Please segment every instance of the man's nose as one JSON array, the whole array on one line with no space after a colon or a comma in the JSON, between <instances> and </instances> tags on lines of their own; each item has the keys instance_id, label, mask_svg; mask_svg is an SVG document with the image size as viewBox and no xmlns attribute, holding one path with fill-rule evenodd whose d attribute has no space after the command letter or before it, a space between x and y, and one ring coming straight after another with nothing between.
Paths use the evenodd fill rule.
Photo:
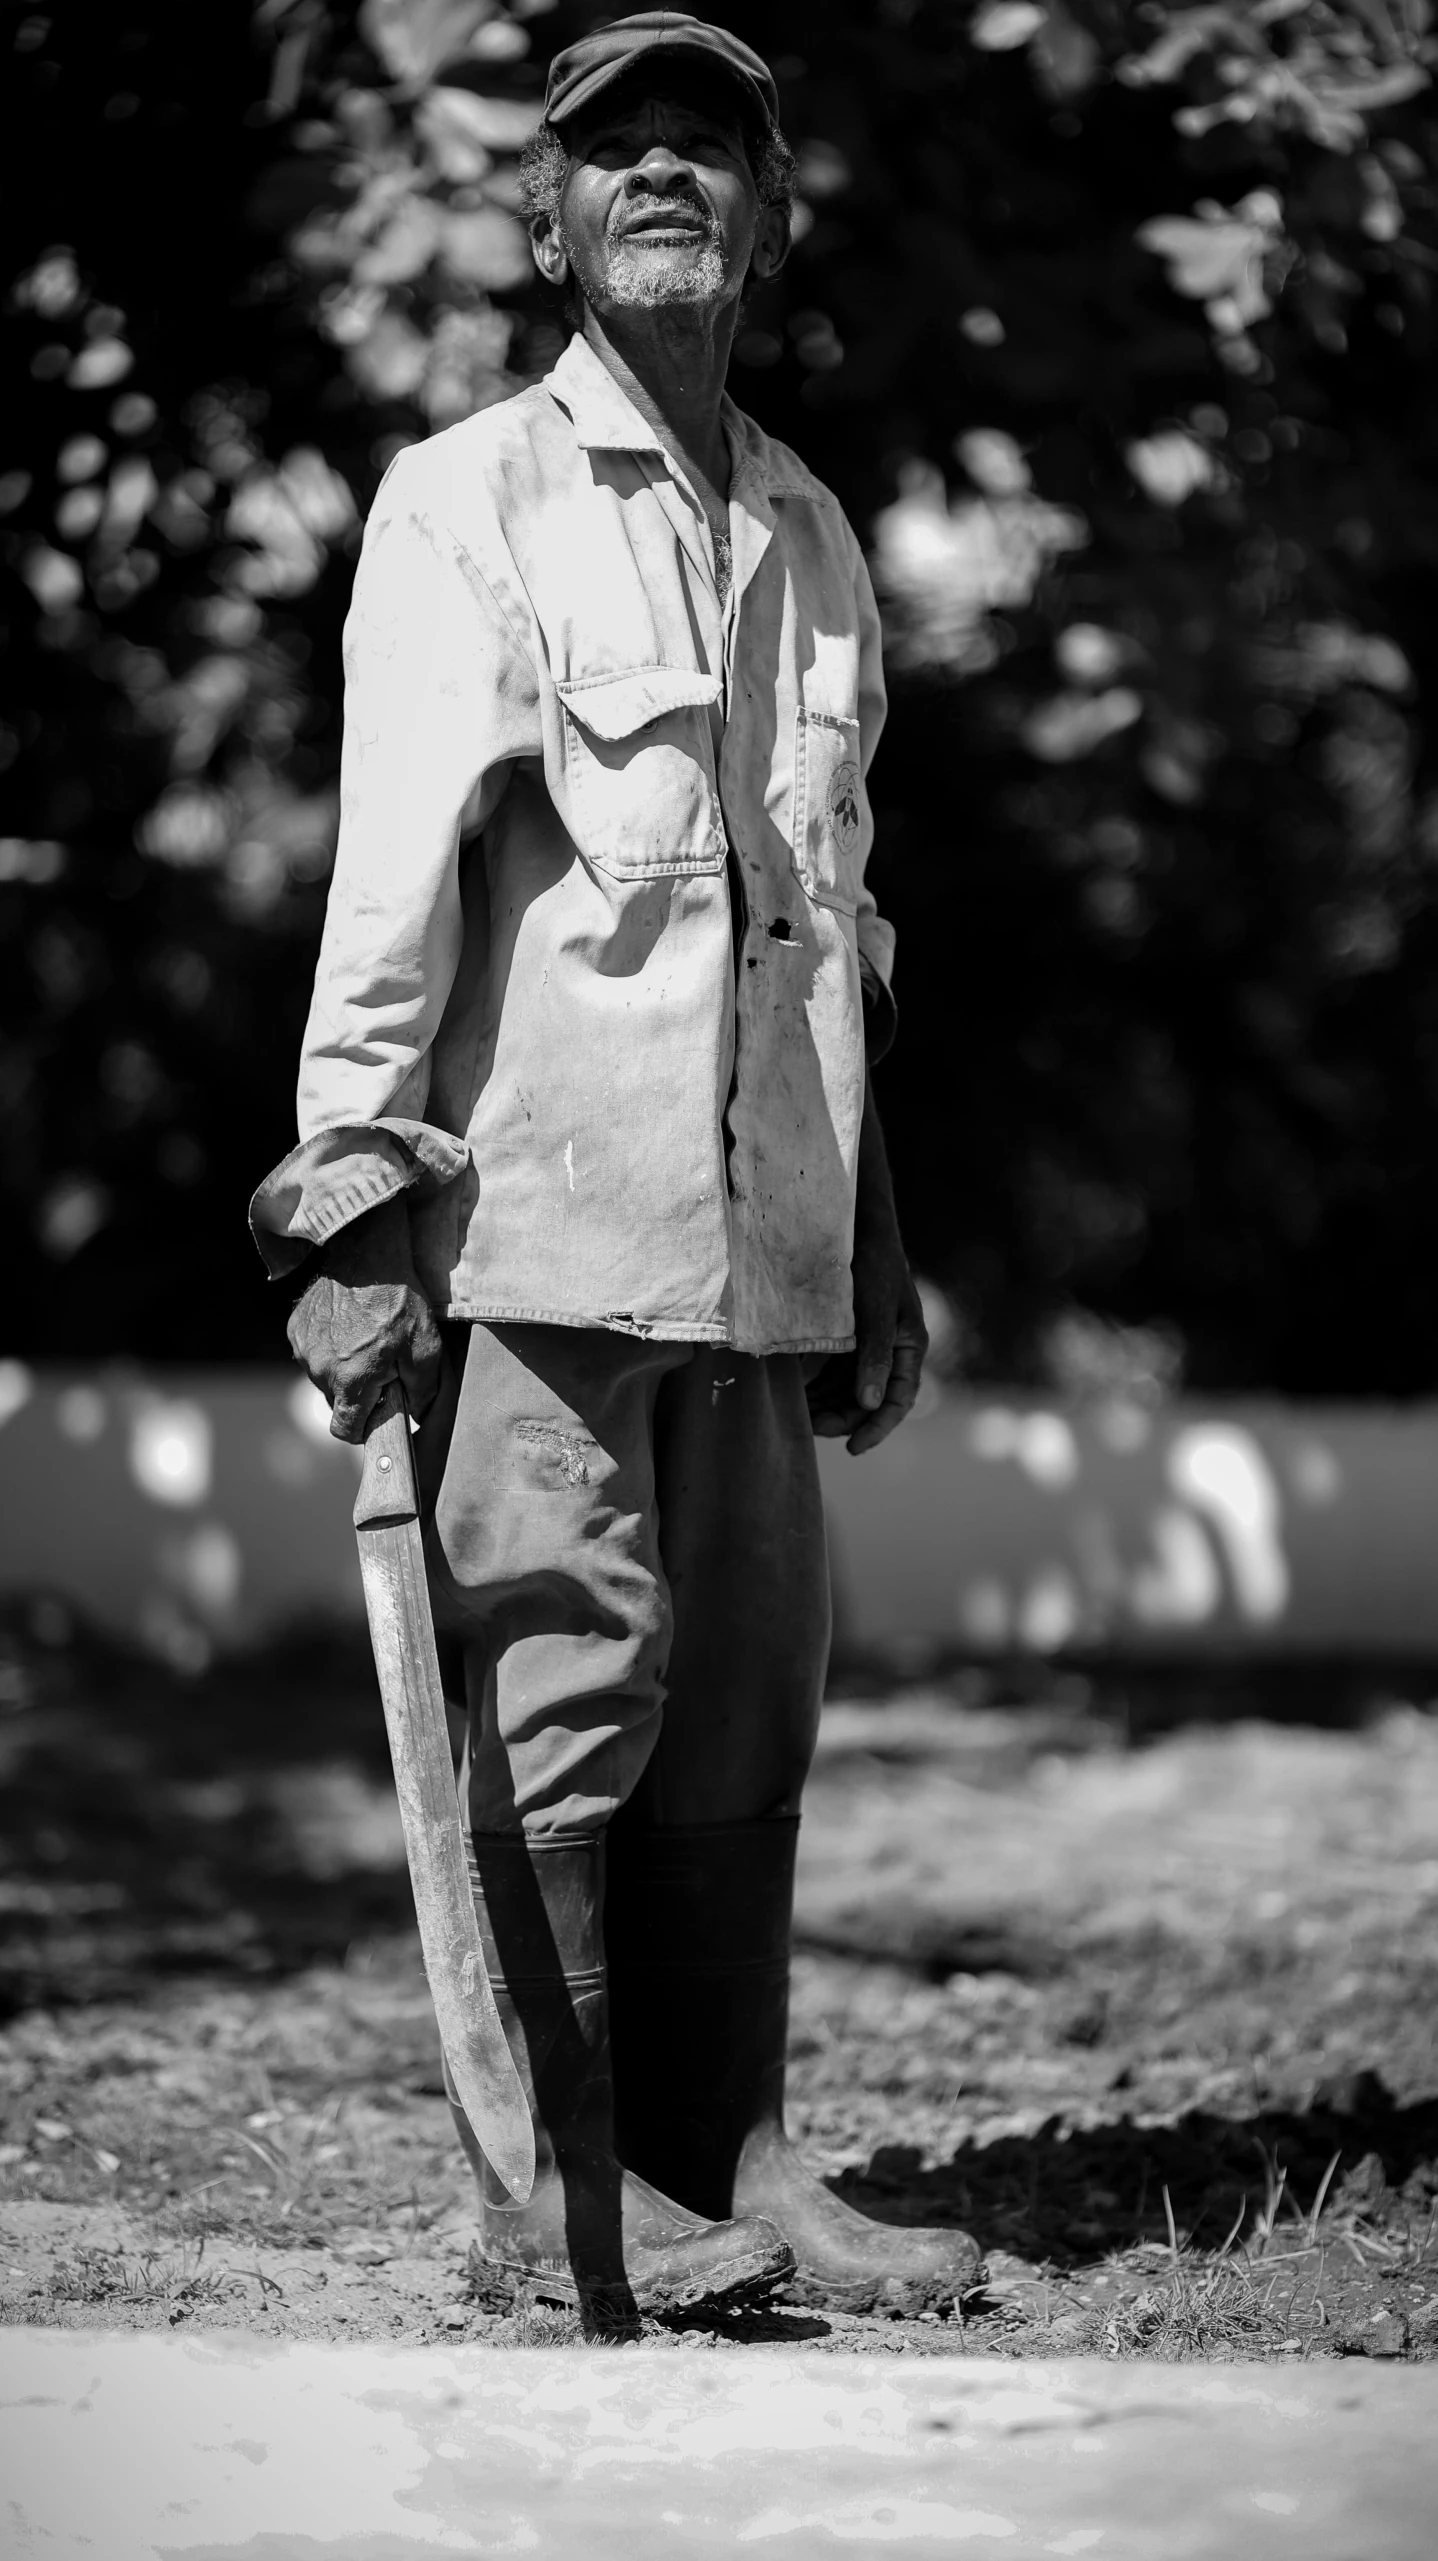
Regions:
<instances>
[{"instance_id":1,"label":"man's nose","mask_svg":"<svg viewBox=\"0 0 1438 2561\"><path fill-rule=\"evenodd\" d=\"M654 143L626 174L625 192L633 197L647 194L662 195L682 187L693 188L696 182L692 164L674 152L666 143Z\"/></svg>"}]
</instances>

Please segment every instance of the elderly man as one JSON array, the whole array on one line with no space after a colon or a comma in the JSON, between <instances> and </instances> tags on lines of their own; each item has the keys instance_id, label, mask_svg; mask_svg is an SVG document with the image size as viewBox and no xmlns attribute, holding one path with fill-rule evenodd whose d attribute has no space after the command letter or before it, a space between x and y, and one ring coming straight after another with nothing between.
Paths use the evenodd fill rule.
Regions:
<instances>
[{"instance_id":1,"label":"elderly man","mask_svg":"<svg viewBox=\"0 0 1438 2561\"><path fill-rule=\"evenodd\" d=\"M253 1225L273 1271L317 1255L290 1339L350 1441L396 1374L424 1419L418 1445L435 1613L464 1654L475 1900L502 2015L534 2108L539 2169L531 2202L516 2208L459 2122L479 2183L486 2260L562 2300L617 2286L641 2306L750 2299L783 2282L810 2303L904 2309L952 2298L977 2261L962 2232L897 2230L854 2213L802 2165L782 2130L789 1943L799 1798L815 1739L830 1620L814 1431L871 1450L911 1407L926 1343L866 1069L892 1037L891 936L864 881L872 829L864 779L885 712L877 617L856 539L831 494L724 396L728 356L744 293L785 261L793 169L764 62L725 31L668 11L619 20L559 54L525 170L536 264L566 294L577 332L545 382L399 456L374 503L349 621L342 833L299 1082L302 1143L256 1195Z\"/></svg>"}]
</instances>

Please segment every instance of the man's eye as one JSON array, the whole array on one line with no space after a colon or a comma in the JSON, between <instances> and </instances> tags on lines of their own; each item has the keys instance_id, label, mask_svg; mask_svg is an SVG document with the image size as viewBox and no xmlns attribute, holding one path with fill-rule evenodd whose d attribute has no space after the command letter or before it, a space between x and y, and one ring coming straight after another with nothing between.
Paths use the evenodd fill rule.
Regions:
<instances>
[{"instance_id":1,"label":"man's eye","mask_svg":"<svg viewBox=\"0 0 1438 2561\"><path fill-rule=\"evenodd\" d=\"M649 133L621 127L596 129L585 146L584 156L593 163L613 159L631 163L643 158L653 138ZM734 137L721 129L696 125L677 127L663 137L679 156L737 157L741 147Z\"/></svg>"}]
</instances>

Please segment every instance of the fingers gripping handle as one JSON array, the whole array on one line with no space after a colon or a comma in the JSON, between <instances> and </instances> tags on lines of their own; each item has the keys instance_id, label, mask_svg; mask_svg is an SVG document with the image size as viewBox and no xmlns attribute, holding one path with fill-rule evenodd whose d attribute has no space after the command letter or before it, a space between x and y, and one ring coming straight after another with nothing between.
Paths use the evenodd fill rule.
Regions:
<instances>
[{"instance_id":1,"label":"fingers gripping handle","mask_svg":"<svg viewBox=\"0 0 1438 2561\"><path fill-rule=\"evenodd\" d=\"M353 1517L355 1529L405 1522L417 1518L419 1506L410 1441L409 1418L403 1390L398 1381L392 1381L385 1389L366 1423L362 1471Z\"/></svg>"}]
</instances>

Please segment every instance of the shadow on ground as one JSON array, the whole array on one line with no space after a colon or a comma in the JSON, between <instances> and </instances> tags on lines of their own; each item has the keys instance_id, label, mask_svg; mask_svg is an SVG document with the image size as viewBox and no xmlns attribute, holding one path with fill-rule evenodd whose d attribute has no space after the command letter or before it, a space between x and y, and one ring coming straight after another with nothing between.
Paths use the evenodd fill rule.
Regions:
<instances>
[{"instance_id":1,"label":"shadow on ground","mask_svg":"<svg viewBox=\"0 0 1438 2561\"><path fill-rule=\"evenodd\" d=\"M1406 2203L1431 2228L1438 2185L1438 2095L1399 2107L1376 2073L1365 2071L1302 2111L1267 2110L1233 2118L1195 2109L1170 2124L1136 2124L1125 2117L1080 2131L1053 2119L1033 2134L962 2144L946 2164L924 2171L917 2154L895 2145L877 2151L864 2173L840 2178L838 2191L876 2219L903 2224L949 2223L981 2230L992 2247L1064 2270L1093 2265L1144 2243L1164 2244L1170 2223L1193 2246L1216 2252L1227 2236L1271 2229L1285 2243L1302 2235L1317 2197L1370 2217Z\"/></svg>"},{"instance_id":2,"label":"shadow on ground","mask_svg":"<svg viewBox=\"0 0 1438 2561\"><path fill-rule=\"evenodd\" d=\"M0 2014L135 1993L159 1975L218 1970L263 1977L342 1955L356 1939L412 1927L413 1914L379 1699L366 1646L328 1633L304 1636L259 1658L217 1665L193 1679L95 1640L50 1606L12 1614L0 1633L0 1908L8 1917L0 1959Z\"/></svg>"}]
</instances>

